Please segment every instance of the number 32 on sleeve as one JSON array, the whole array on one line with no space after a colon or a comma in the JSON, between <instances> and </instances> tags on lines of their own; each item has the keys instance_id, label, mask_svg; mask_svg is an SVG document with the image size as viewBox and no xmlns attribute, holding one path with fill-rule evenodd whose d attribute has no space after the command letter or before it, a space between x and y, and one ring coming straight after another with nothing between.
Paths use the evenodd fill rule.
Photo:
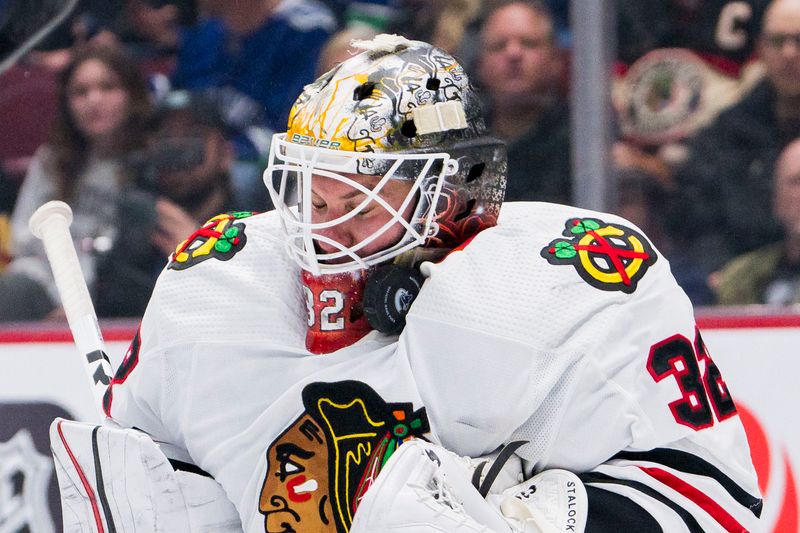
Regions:
<instances>
[{"instance_id":1,"label":"number 32 on sleeve","mask_svg":"<svg viewBox=\"0 0 800 533\"><path fill-rule=\"evenodd\" d=\"M716 420L721 421L736 415L736 408L719 370L709 355L699 331L695 328L695 339L694 343L682 335L676 334L652 346L649 353L647 367L650 374L657 383L671 376L676 380L682 396L668 404L677 423L699 430L712 426L716 415ZM705 368L701 371L701 362Z\"/></svg>"}]
</instances>

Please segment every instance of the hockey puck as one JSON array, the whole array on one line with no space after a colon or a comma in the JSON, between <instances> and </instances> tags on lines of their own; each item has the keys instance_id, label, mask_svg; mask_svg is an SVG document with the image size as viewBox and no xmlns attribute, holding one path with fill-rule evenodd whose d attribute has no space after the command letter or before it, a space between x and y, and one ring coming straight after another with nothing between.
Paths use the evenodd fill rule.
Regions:
<instances>
[{"instance_id":1,"label":"hockey puck","mask_svg":"<svg viewBox=\"0 0 800 533\"><path fill-rule=\"evenodd\" d=\"M406 322L405 318L411 305L419 293L425 278L417 269L396 265L383 265L375 268L369 275L365 284L363 301L364 313L371 327L376 330L389 335L399 334L403 329Z\"/></svg>"}]
</instances>

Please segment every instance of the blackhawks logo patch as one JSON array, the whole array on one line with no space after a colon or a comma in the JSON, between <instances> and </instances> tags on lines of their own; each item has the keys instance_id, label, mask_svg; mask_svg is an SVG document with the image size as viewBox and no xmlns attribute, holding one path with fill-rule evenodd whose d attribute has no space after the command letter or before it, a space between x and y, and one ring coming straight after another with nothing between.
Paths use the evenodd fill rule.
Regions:
<instances>
[{"instance_id":1,"label":"blackhawks logo patch","mask_svg":"<svg viewBox=\"0 0 800 533\"><path fill-rule=\"evenodd\" d=\"M257 213L251 212L233 212L214 216L178 246L170 258L168 269L183 270L211 258L215 258L224 261L229 260L244 247L246 242L245 225L241 220Z\"/></svg>"},{"instance_id":2,"label":"blackhawks logo patch","mask_svg":"<svg viewBox=\"0 0 800 533\"><path fill-rule=\"evenodd\" d=\"M610 291L621 291L627 294L635 292L638 283L648 270L657 260L657 256L646 238L633 229L617 224L606 223L599 219L587 218L573 218L566 222L563 234L566 238L555 239L546 247L541 250L541 255L552 265L571 265L586 282L599 289Z\"/></svg>"},{"instance_id":3,"label":"blackhawks logo patch","mask_svg":"<svg viewBox=\"0 0 800 533\"><path fill-rule=\"evenodd\" d=\"M304 411L269 446L266 453L267 465L259 499L259 512L264 515L264 530L268 532L292 532L345 533L350 531L355 512L362 498L397 447L410 437L421 437L431 430L424 407L414 411L412 403L387 403L369 385L359 381L343 381L331 383L315 382L306 386L302 393Z\"/></svg>"}]
</instances>

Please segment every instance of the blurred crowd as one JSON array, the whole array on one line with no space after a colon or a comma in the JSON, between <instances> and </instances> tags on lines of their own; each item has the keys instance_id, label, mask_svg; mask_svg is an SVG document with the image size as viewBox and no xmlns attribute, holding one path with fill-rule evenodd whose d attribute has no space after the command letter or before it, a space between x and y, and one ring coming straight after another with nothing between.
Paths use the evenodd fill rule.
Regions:
<instances>
[{"instance_id":1,"label":"blurred crowd","mask_svg":"<svg viewBox=\"0 0 800 533\"><path fill-rule=\"evenodd\" d=\"M228 211L263 211L272 208L261 179L273 131L284 131L290 107L303 86L354 53L350 42L385 32L434 43L459 58L482 93L490 131L509 144L508 201L527 200L572 203L570 95L571 33L567 0L121 0L81 0L71 16L0 79L0 181L0 321L59 318L62 313L40 242L31 235L26 222L36 207L53 198L68 201L74 210L73 233L84 272L100 317L140 316L167 256L212 215ZM616 138L612 153L618 196L614 210L644 230L669 260L676 277L696 305L791 304L800 301L800 0L616 0L618 26L612 91Z\"/></svg>"}]
</instances>

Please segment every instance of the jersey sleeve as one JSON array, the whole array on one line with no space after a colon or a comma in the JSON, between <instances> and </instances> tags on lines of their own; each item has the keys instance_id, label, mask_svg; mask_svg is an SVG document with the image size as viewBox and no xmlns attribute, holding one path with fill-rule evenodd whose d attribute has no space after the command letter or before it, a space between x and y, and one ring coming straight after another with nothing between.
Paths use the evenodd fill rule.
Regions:
<instances>
[{"instance_id":1,"label":"jersey sleeve","mask_svg":"<svg viewBox=\"0 0 800 533\"><path fill-rule=\"evenodd\" d=\"M634 224L615 216L548 204L506 204L498 226L480 234L470 244L435 267L410 312L404 341L431 417L431 427L445 436L444 445L463 454L480 455L510 441L526 441L518 451L531 473L550 468L563 468L589 476L590 500L634 508L668 531L710 530L737 523L748 529L757 521L760 498L744 432L730 394L695 325L691 304L672 276L668 262Z\"/></svg>"}]
</instances>

